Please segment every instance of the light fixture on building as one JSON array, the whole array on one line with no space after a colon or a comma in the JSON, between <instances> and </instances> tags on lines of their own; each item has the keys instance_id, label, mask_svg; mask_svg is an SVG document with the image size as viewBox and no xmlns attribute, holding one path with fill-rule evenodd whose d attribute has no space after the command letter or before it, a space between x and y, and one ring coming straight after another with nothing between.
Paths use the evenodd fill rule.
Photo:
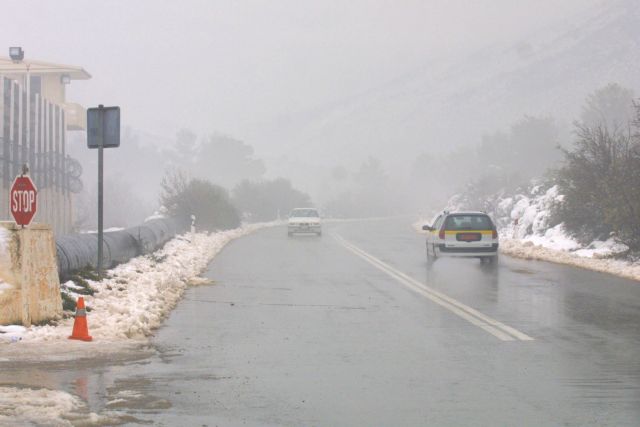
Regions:
<instances>
[{"instance_id":1,"label":"light fixture on building","mask_svg":"<svg viewBox=\"0 0 640 427\"><path fill-rule=\"evenodd\" d=\"M60 78L61 83L67 85L65 84L69 84L71 81L71 79L69 75L67 74L62 74Z\"/></svg>"},{"instance_id":2,"label":"light fixture on building","mask_svg":"<svg viewBox=\"0 0 640 427\"><path fill-rule=\"evenodd\" d=\"M24 58L24 52L22 48L20 47L10 47L9 50L9 55L11 59L15 62L19 62L23 60Z\"/></svg>"}]
</instances>

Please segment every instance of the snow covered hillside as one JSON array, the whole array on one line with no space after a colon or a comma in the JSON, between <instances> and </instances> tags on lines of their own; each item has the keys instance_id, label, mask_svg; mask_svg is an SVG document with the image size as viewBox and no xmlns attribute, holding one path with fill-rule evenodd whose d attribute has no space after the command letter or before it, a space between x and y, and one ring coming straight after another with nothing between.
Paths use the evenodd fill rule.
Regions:
<instances>
[{"instance_id":1,"label":"snow covered hillside","mask_svg":"<svg viewBox=\"0 0 640 427\"><path fill-rule=\"evenodd\" d=\"M579 107L590 92L611 82L634 88L640 87L640 50L637 45L640 38L640 11L637 0L604 1L597 9L576 11L576 18L559 26L544 29L514 43L492 46L468 56L449 61L430 61L419 69L407 70L406 74L360 95L338 100L331 104L284 118L261 136L266 140L293 141L286 151L290 158L312 159L330 164L360 161L363 153L383 158L390 168L406 166L417 154L441 145L446 140L448 148L476 143L482 134L506 127L526 115L550 115L562 122L570 123L579 113Z\"/></svg>"}]
</instances>

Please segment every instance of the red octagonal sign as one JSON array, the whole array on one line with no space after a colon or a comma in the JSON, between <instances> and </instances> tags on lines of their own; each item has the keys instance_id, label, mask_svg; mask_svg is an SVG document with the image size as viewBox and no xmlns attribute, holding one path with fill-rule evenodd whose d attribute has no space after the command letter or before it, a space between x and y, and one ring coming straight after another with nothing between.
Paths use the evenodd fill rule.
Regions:
<instances>
[{"instance_id":1,"label":"red octagonal sign","mask_svg":"<svg viewBox=\"0 0 640 427\"><path fill-rule=\"evenodd\" d=\"M11 213L18 225L24 226L28 226L31 222L37 211L37 188L28 176L18 176L14 181L10 191L10 207Z\"/></svg>"}]
</instances>

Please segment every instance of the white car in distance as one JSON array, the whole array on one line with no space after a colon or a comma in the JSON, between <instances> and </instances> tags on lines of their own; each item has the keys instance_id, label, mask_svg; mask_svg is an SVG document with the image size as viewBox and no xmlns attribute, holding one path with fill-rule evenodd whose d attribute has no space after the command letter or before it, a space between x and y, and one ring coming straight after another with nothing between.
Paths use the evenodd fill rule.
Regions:
<instances>
[{"instance_id":1,"label":"white car in distance","mask_svg":"<svg viewBox=\"0 0 640 427\"><path fill-rule=\"evenodd\" d=\"M317 209L313 208L296 208L291 211L288 221L288 236L291 236L295 233L311 233L320 236L322 233L321 220Z\"/></svg>"}]
</instances>

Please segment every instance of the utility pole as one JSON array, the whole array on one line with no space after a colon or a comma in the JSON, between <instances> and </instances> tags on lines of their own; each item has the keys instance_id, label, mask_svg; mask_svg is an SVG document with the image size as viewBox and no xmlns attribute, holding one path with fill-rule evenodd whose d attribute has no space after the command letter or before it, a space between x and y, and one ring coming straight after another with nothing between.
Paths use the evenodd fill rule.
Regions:
<instances>
[{"instance_id":1,"label":"utility pole","mask_svg":"<svg viewBox=\"0 0 640 427\"><path fill-rule=\"evenodd\" d=\"M104 152L103 154L104 146L104 105L100 104L98 107L99 111L99 121L98 144L98 253L97 268L98 276L102 278L103 258L103 160Z\"/></svg>"}]
</instances>

